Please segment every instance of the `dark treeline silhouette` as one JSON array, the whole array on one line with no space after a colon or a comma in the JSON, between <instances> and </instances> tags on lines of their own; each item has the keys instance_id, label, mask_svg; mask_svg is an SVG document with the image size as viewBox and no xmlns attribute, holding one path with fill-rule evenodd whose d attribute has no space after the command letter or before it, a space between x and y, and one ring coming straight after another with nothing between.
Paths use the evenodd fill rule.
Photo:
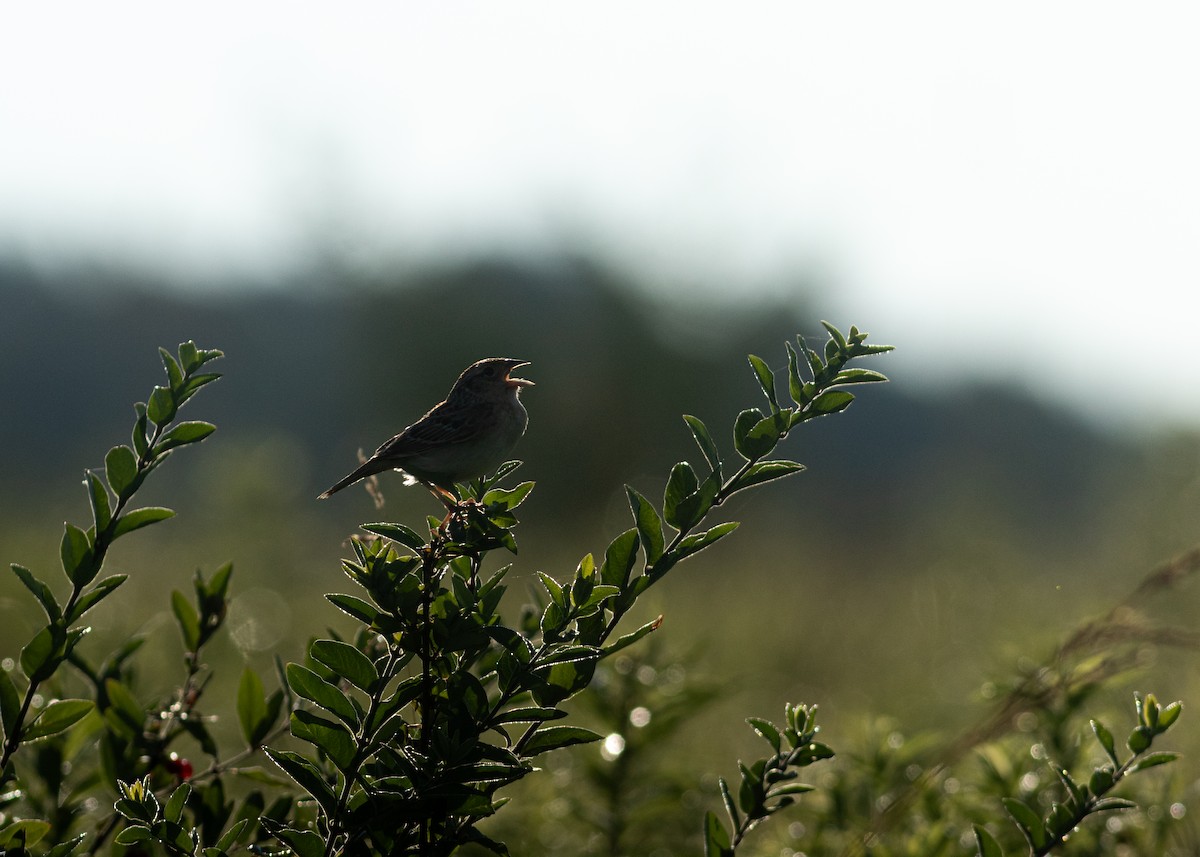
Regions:
<instances>
[{"instance_id":1,"label":"dark treeline silhouette","mask_svg":"<svg viewBox=\"0 0 1200 857\"><path fill-rule=\"evenodd\" d=\"M534 361L525 374L539 385L525 395L532 424L516 453L528 462L522 475L539 481L538 501L566 526L600 518L626 480L657 492L674 460L699 458L678 415L687 411L705 419L731 455L728 428L740 408L764 404L743 355L754 351L778 369L786 365L782 342L800 331L822 341L820 293L800 283L795 301L655 302L635 283L583 259L521 263L486 261L384 279L339 272L301 282L244 289L173 287L113 270L74 271L51 276L15 265L0 268L0 503L12 503L53 483L73 487L83 466L99 467L104 449L123 439L130 414L114 404L142 399L156 375L155 348L188 339L225 350L224 380L201 416L219 424L222 438L287 437L306 459L307 498L348 468L358 446L370 450L439 400L462 367L483 356L512 356ZM779 488L780 521L796 523L792 499L808 514L831 520L870 513L877 527L897 526L956 491L1033 531L1087 526L1113 474L1133 463L1136 450L1017 389L987 385L921 396L908 382L875 389L833 428L817 422L786 453L810 465L810 473ZM860 324L878 340L903 347L904 331L875 330L870 319L832 319L837 325Z\"/></svg>"}]
</instances>

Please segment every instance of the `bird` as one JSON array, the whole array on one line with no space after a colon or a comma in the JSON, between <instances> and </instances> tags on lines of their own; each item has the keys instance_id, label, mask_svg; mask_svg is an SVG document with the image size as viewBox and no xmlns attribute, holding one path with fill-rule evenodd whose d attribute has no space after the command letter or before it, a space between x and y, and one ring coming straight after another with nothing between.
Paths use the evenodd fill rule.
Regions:
<instances>
[{"instance_id":1,"label":"bird","mask_svg":"<svg viewBox=\"0 0 1200 857\"><path fill-rule=\"evenodd\" d=\"M457 500L453 485L483 475L502 463L526 430L529 416L519 397L522 388L533 385L532 381L511 376L510 372L530 362L511 358L487 358L474 363L462 372L443 401L436 405L418 420L384 443L360 466L317 497L323 499L362 479L387 470L399 470L405 474L405 485L422 483L451 509Z\"/></svg>"}]
</instances>

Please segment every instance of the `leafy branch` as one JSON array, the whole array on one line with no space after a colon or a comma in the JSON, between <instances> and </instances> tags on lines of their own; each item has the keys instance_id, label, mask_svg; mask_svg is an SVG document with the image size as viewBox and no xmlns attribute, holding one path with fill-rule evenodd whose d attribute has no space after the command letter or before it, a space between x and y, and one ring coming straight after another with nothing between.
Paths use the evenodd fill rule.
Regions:
<instances>
[{"instance_id":1,"label":"leafy branch","mask_svg":"<svg viewBox=\"0 0 1200 857\"><path fill-rule=\"evenodd\" d=\"M706 813L704 821L705 857L734 857L737 847L751 830L771 815L793 804L797 796L813 790L814 786L794 781L798 775L795 768L803 768L823 759L833 758L834 752L827 746L814 740L820 728L815 725L816 706L789 705L785 705L785 725L782 730L772 722L759 718L750 718L746 720L772 748L772 754L749 765L739 762L741 779L736 802L726 780L722 777L717 780L733 837L713 812Z\"/></svg>"},{"instance_id":2,"label":"leafy branch","mask_svg":"<svg viewBox=\"0 0 1200 857\"><path fill-rule=\"evenodd\" d=\"M6 671L0 671L0 714L5 738L0 755L0 771L7 772L10 760L23 743L58 733L81 719L93 708L89 700L54 700L27 723L30 709L41 685L70 657L89 628L78 625L81 618L127 579L127 575L113 575L95 583L111 545L121 536L174 516L174 511L157 506L126 510L145 479L179 447L198 442L216 430L212 424L199 421L174 422L178 411L200 388L221 376L200 371L205 364L223 355L220 351L199 349L191 342L180 344L177 357L160 348L168 383L154 388L146 403L136 403L132 445L115 445L105 457L104 479L90 469L84 474L94 523L86 530L67 522L60 549L63 571L72 588L64 606L60 606L51 587L22 565L12 564L13 572L38 600L48 621L21 651L19 662L27 681L23 697Z\"/></svg>"},{"instance_id":3,"label":"leafy branch","mask_svg":"<svg viewBox=\"0 0 1200 857\"><path fill-rule=\"evenodd\" d=\"M568 715L559 705L589 685L599 661L654 632L661 618L610 642L619 622L642 594L682 560L716 543L738 526L730 521L699 532L703 520L734 493L801 471L799 463L766 458L791 430L810 419L843 411L855 397L842 386L887 380L879 373L846 366L853 359L891 350L865 343L866 335L852 327L848 337L826 323L830 339L819 354L798 336L798 348L787 345L789 405L780 405L773 375L759 357L749 359L770 408L743 410L734 424L734 445L743 460L728 476L718 447L698 417L684 417L710 468L702 482L688 462L675 465L668 480L661 513L632 487L627 489L635 526L610 542L601 561L587 553L567 583L539 571L532 603L515 623L501 616L508 565L483 579L484 557L497 548L516 554L515 511L534 487L530 481L506 489L499 483L520 464L510 461L491 476L458 487L462 497L445 522L430 517L426 535L400 523L365 523L366 537L351 539L355 558L343 560L343 570L367 595L328 594L328 601L363 624L356 644L320 639L310 646L311 666L289 664L285 672L292 691L307 704L291 713L291 734L314 747L316 756L271 749L268 756L312 798L319 811L315 825L263 822L278 841L303 857L402 852L441 856L470 841L503 855L506 847L484 835L475 825L504 805L496 791L533 771L536 756L601 737L580 726L553 724ZM789 777L788 768L824 757L812 738L811 709L788 709L796 743L760 770L763 778ZM791 790L773 785L762 793L772 804L748 804L751 823L790 801ZM668 542L664 526L675 530Z\"/></svg>"},{"instance_id":4,"label":"leafy branch","mask_svg":"<svg viewBox=\"0 0 1200 857\"><path fill-rule=\"evenodd\" d=\"M1177 701L1162 707L1153 694L1135 694L1137 724L1129 734L1126 745L1132 754L1122 762L1113 734L1097 720L1091 720L1092 731L1109 761L1094 769L1086 785L1076 782L1067 770L1057 765L1050 765L1063 789L1063 798L1051 803L1049 811L1043 816L1019 798L1007 797L1001 801L1027 843L1030 857L1043 857L1063 844L1074 830L1090 816L1098 813L1134 808L1138 805L1131 800L1108 796L1127 776L1176 760L1179 754L1172 752L1148 752L1156 738L1172 726L1182 712L1182 704ZM979 857L1005 857L999 842L983 826L974 827Z\"/></svg>"}]
</instances>

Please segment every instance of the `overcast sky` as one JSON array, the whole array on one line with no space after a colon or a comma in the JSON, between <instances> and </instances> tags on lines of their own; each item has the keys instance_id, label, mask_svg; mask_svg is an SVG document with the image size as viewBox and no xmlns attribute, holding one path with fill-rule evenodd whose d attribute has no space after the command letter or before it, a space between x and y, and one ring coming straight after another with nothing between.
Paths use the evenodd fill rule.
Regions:
<instances>
[{"instance_id":1,"label":"overcast sky","mask_svg":"<svg viewBox=\"0 0 1200 857\"><path fill-rule=\"evenodd\" d=\"M786 289L790 272L816 269L838 286L824 315L841 324L855 322L904 348L909 375L940 378L966 369L1017 378L1052 360L1057 387L1094 414L1109 415L1142 406L1163 417L1200 422L1200 351L1194 343L1200 295L1200 4L1075 2L661 3L506 2L5 4L0 14L0 251L48 263L72 257L129 260L169 273L278 275L324 238L351 258L378 266L493 249L516 252L568 244L611 256L685 296L722 287L743 294ZM978 356L945 361L942 352L982 341Z\"/></svg>"}]
</instances>

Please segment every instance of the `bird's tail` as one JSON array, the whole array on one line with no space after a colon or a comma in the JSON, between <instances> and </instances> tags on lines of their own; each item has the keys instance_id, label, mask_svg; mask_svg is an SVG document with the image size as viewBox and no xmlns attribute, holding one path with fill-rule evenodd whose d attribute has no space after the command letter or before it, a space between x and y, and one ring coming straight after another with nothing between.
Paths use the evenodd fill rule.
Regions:
<instances>
[{"instance_id":1,"label":"bird's tail","mask_svg":"<svg viewBox=\"0 0 1200 857\"><path fill-rule=\"evenodd\" d=\"M333 494L352 484L385 468L380 468L377 462L373 460L366 462L358 468L340 480L328 489L319 495L317 499L327 499Z\"/></svg>"}]
</instances>

